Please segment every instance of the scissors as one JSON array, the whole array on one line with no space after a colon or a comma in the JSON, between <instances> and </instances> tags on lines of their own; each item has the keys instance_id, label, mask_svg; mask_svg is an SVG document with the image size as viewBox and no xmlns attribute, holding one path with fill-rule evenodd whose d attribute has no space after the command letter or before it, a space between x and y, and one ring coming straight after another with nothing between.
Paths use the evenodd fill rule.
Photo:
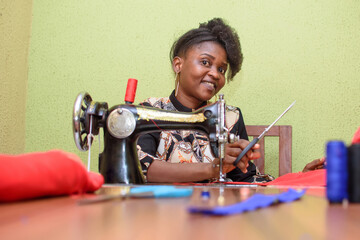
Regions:
<instances>
[{"instance_id":1,"label":"scissors","mask_svg":"<svg viewBox=\"0 0 360 240\"><path fill-rule=\"evenodd\" d=\"M234 166L238 166L237 165L241 159L255 144L259 142L272 127L291 107L295 104L296 100L278 117L272 124L271 124L257 137L253 139L250 143L241 153L236 159L233 164Z\"/></svg>"}]
</instances>

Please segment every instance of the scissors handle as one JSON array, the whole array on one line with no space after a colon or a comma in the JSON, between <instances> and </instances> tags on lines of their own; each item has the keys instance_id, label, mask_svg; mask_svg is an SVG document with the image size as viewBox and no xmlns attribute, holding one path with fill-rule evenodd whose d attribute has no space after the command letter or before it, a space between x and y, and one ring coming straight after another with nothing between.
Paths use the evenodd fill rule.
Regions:
<instances>
[{"instance_id":1,"label":"scissors handle","mask_svg":"<svg viewBox=\"0 0 360 240\"><path fill-rule=\"evenodd\" d=\"M233 164L234 166L238 166L237 165L241 159L241 158L245 156L248 151L252 149L251 148L259 141L259 138L257 137L253 139L249 144L241 153L236 159Z\"/></svg>"}]
</instances>

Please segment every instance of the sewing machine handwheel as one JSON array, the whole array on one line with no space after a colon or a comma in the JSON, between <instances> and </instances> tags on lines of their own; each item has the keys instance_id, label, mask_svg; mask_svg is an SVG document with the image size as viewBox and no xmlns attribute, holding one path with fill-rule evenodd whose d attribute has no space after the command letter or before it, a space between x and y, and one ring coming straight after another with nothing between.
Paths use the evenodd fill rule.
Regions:
<instances>
[{"instance_id":1,"label":"sewing machine handwheel","mask_svg":"<svg viewBox=\"0 0 360 240\"><path fill-rule=\"evenodd\" d=\"M73 117L73 131L75 143L78 149L82 151L87 151L88 149L88 145L87 141L88 133L86 130L85 125L85 112L90 104L92 100L91 96L86 92L81 92L77 97L74 104Z\"/></svg>"}]
</instances>

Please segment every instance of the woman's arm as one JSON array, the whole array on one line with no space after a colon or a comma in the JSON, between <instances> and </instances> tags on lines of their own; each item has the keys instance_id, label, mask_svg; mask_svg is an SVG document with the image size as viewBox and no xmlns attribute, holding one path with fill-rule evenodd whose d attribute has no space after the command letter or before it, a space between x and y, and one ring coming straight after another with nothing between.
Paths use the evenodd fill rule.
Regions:
<instances>
[{"instance_id":1,"label":"woman's arm","mask_svg":"<svg viewBox=\"0 0 360 240\"><path fill-rule=\"evenodd\" d=\"M150 166L149 166L147 174L147 178L148 182L193 182L205 180L218 177L219 175L219 168L215 166L214 168L212 163L171 163L159 160L154 160Z\"/></svg>"},{"instance_id":2,"label":"woman's arm","mask_svg":"<svg viewBox=\"0 0 360 240\"><path fill-rule=\"evenodd\" d=\"M219 160L217 159L212 163L171 163L163 161L158 160L154 160L149 167L147 173L147 178L148 182L187 182L200 181L219 177ZM223 163L223 172L226 173L233 170L235 167L233 163L241 152L249 143L247 140L240 139L238 142L226 144L225 151L225 159ZM247 173L248 161L259 158L260 157L259 146L257 143L253 148L253 151L249 151L240 161L237 166L239 168L245 173Z\"/></svg>"}]
</instances>

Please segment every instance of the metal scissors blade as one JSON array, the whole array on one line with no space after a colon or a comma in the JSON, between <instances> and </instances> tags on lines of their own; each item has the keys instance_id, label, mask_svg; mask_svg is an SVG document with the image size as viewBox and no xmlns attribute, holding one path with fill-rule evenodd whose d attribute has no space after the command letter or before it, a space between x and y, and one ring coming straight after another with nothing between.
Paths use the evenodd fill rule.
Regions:
<instances>
[{"instance_id":1,"label":"metal scissors blade","mask_svg":"<svg viewBox=\"0 0 360 240\"><path fill-rule=\"evenodd\" d=\"M280 120L283 115L285 115L286 112L291 108L292 108L296 101L296 99L280 116L271 124L267 127L261 135L259 135L258 139L261 140L265 135L272 127L278 120Z\"/></svg>"},{"instance_id":2,"label":"metal scissors blade","mask_svg":"<svg viewBox=\"0 0 360 240\"><path fill-rule=\"evenodd\" d=\"M249 144L239 155L236 159L233 164L234 166L238 166L237 165L240 160L255 144L265 136L265 135L270 129L285 113L295 104L296 100L278 117L278 118L263 131L259 137L254 138Z\"/></svg>"}]
</instances>

